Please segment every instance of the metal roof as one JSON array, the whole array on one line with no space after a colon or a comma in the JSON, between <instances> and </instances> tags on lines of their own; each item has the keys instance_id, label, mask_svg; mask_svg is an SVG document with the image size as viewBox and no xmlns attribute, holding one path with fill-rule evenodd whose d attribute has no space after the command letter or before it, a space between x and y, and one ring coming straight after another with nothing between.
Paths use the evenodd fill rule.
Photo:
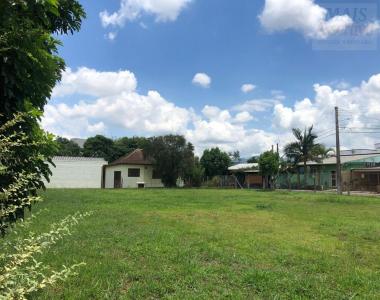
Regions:
<instances>
[{"instance_id":1,"label":"metal roof","mask_svg":"<svg viewBox=\"0 0 380 300\"><path fill-rule=\"evenodd\" d=\"M244 164L239 164L232 166L227 169L230 171L256 171L258 168L258 163L242 163Z\"/></svg>"},{"instance_id":2,"label":"metal roof","mask_svg":"<svg viewBox=\"0 0 380 300\"><path fill-rule=\"evenodd\" d=\"M342 164L360 160L369 158L376 157L380 156L380 154L378 153L371 153L373 154L355 155L341 155L341 162ZM307 165L331 165L336 164L336 158L335 156L324 159L324 160L321 162L308 162ZM302 163L299 164L302 165Z\"/></svg>"},{"instance_id":3,"label":"metal roof","mask_svg":"<svg viewBox=\"0 0 380 300\"><path fill-rule=\"evenodd\" d=\"M103 158L85 157L80 157L62 156L56 156L52 158L54 159L52 160L57 161L97 161L106 162Z\"/></svg>"}]
</instances>

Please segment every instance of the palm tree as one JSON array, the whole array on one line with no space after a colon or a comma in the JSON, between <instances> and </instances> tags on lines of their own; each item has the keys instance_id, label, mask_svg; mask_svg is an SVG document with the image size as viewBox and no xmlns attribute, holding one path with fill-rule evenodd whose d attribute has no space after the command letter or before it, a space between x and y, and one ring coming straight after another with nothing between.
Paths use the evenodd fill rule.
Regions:
<instances>
[{"instance_id":1,"label":"palm tree","mask_svg":"<svg viewBox=\"0 0 380 300\"><path fill-rule=\"evenodd\" d=\"M284 150L285 156L289 159L295 164L303 162L304 168L304 185L306 188L307 178L307 162L315 160L316 161L320 160L326 156L330 151L330 149L326 149L324 145L316 143L316 139L319 137L313 132L313 126L309 127L310 128L305 128L304 132L297 128L292 129L294 137L296 138L296 141L290 143L285 146Z\"/></svg>"}]
</instances>

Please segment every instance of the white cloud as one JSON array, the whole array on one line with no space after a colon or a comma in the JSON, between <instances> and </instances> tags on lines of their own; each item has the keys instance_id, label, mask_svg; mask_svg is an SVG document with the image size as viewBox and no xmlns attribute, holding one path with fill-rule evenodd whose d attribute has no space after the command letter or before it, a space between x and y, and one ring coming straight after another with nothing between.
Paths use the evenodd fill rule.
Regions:
<instances>
[{"instance_id":1,"label":"white cloud","mask_svg":"<svg viewBox=\"0 0 380 300\"><path fill-rule=\"evenodd\" d=\"M127 21L134 21L140 18L144 14L149 15L153 15L156 21L158 22L175 21L181 12L192 0L121 0L119 10L110 14L107 10L100 12L100 17L103 27L112 26L116 26L123 27Z\"/></svg>"},{"instance_id":2,"label":"white cloud","mask_svg":"<svg viewBox=\"0 0 380 300\"><path fill-rule=\"evenodd\" d=\"M64 72L61 81L53 90L52 97L55 98L78 93L79 94L91 95L97 97L110 96L118 94L122 92L130 92L135 90L137 86L137 81L134 74L126 70L117 72L103 72L81 66L78 70L74 72L69 68Z\"/></svg>"},{"instance_id":3,"label":"white cloud","mask_svg":"<svg viewBox=\"0 0 380 300\"><path fill-rule=\"evenodd\" d=\"M204 88L209 88L212 81L211 77L205 73L197 73L193 78L192 82L194 83L192 84L198 85Z\"/></svg>"},{"instance_id":4,"label":"white cloud","mask_svg":"<svg viewBox=\"0 0 380 300\"><path fill-rule=\"evenodd\" d=\"M108 125L121 128L152 133L166 133L170 132L181 133L185 132L192 112L176 106L166 100L156 91L149 91L147 95L142 95L136 92L137 81L133 73L127 70L115 72L102 72L83 67L73 72L69 67L64 73L61 82L54 88L53 96L56 100L60 97L77 94L94 96L98 98L94 101L82 101L72 106L62 103L54 105L50 104L46 106L44 118L42 122L43 126L56 134L70 136L86 135L97 132L104 132Z\"/></svg>"},{"instance_id":5,"label":"white cloud","mask_svg":"<svg viewBox=\"0 0 380 300\"><path fill-rule=\"evenodd\" d=\"M248 112L246 111L242 111L244 112L241 112L237 114L236 115L234 119L234 122L239 123L245 123L250 121L254 119L253 118L252 115Z\"/></svg>"},{"instance_id":6,"label":"white cloud","mask_svg":"<svg viewBox=\"0 0 380 300\"><path fill-rule=\"evenodd\" d=\"M117 32L110 32L106 34L105 37L107 39L111 41L115 40L117 36Z\"/></svg>"},{"instance_id":7,"label":"white cloud","mask_svg":"<svg viewBox=\"0 0 380 300\"><path fill-rule=\"evenodd\" d=\"M105 132L106 127L104 123L103 122L100 122L96 123L91 125L91 124L88 125L87 129L89 133L101 133Z\"/></svg>"},{"instance_id":8,"label":"white cloud","mask_svg":"<svg viewBox=\"0 0 380 300\"><path fill-rule=\"evenodd\" d=\"M333 132L334 126L334 107L337 106L341 109L341 126L346 128L342 130L342 145L347 148L372 148L377 136L372 134L350 134L351 131L369 131L368 127L380 127L380 74L372 76L368 81L363 81L361 85L347 89L334 89L328 85L314 85L315 99L310 99L306 98L297 102L292 106L286 106L282 104L278 104L274 107L273 120L275 126L278 130L287 131L294 127L303 128L314 124L317 132L325 132L329 130ZM330 145L334 145L334 135L323 140Z\"/></svg>"},{"instance_id":9,"label":"white cloud","mask_svg":"<svg viewBox=\"0 0 380 300\"><path fill-rule=\"evenodd\" d=\"M379 32L380 30L380 23L377 19L376 21L370 23L364 28L363 33L364 35L368 35Z\"/></svg>"},{"instance_id":10,"label":"white cloud","mask_svg":"<svg viewBox=\"0 0 380 300\"><path fill-rule=\"evenodd\" d=\"M325 39L334 34L342 32L353 24L353 20L347 15L339 15L329 19L327 10L314 2L314 0L265 0L265 5L263 10L259 17L260 22L265 29L270 32L293 30L301 33L308 38L321 39Z\"/></svg>"},{"instance_id":11,"label":"white cloud","mask_svg":"<svg viewBox=\"0 0 380 300\"><path fill-rule=\"evenodd\" d=\"M270 109L275 105L279 103L280 103L280 101L276 99L252 99L254 100L249 100L241 104L239 104L233 107L233 109L237 111L258 112L262 112L266 111Z\"/></svg>"},{"instance_id":12,"label":"white cloud","mask_svg":"<svg viewBox=\"0 0 380 300\"><path fill-rule=\"evenodd\" d=\"M241 88L241 91L244 93L248 93L253 91L256 87L255 85L251 84L243 84Z\"/></svg>"}]
</instances>

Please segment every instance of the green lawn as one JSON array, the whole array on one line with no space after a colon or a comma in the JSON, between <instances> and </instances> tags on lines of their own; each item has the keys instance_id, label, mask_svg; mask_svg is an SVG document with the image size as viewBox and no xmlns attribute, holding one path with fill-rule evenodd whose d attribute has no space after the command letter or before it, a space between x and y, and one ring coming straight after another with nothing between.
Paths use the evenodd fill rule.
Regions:
<instances>
[{"instance_id":1,"label":"green lawn","mask_svg":"<svg viewBox=\"0 0 380 300\"><path fill-rule=\"evenodd\" d=\"M71 279L63 285L48 289L33 296L37 299L143 299L151 298L182 299L196 298L201 299L229 298L236 299L256 298L297 299L305 298L336 299L380 299L380 199L375 198L343 197L339 198L334 195L277 192L279 193L232 190L51 190L45 193L45 202L38 205L36 210L48 207L49 211L33 227L36 232L46 229L50 223L76 211L94 211L93 215L87 218L73 231L73 235L66 238L44 255L43 260L56 267L83 261L88 264L81 268L78 276Z\"/></svg>"}]
</instances>

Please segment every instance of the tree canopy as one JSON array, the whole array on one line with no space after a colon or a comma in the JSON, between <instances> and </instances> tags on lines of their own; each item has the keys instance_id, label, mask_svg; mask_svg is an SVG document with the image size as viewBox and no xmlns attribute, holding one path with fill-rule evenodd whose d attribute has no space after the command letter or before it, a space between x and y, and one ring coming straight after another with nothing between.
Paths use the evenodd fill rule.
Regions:
<instances>
[{"instance_id":1,"label":"tree canopy","mask_svg":"<svg viewBox=\"0 0 380 300\"><path fill-rule=\"evenodd\" d=\"M61 137L57 137L55 141L57 143L58 149L57 155L60 156L70 156L75 157L80 156L82 155L82 151L78 144L66 138Z\"/></svg>"},{"instance_id":2,"label":"tree canopy","mask_svg":"<svg viewBox=\"0 0 380 300\"><path fill-rule=\"evenodd\" d=\"M267 151L260 155L260 156L258 160L259 168L260 173L264 176L265 176L266 180L269 178L272 188L275 178L279 172L280 163L279 156L277 152L269 151ZM268 187L268 184L266 184L266 187Z\"/></svg>"},{"instance_id":3,"label":"tree canopy","mask_svg":"<svg viewBox=\"0 0 380 300\"><path fill-rule=\"evenodd\" d=\"M53 88L60 78L65 66L63 59L59 57L57 48L61 42L52 34L68 34L80 29L81 21L85 16L85 12L79 2L74 0L51 0L47 1L31 0L26 1L20 0L1 0L0 5L0 91L1 100L0 104L1 120L7 120L12 119L14 113L21 112L28 112L33 108L42 111L50 96Z\"/></svg>"},{"instance_id":4,"label":"tree canopy","mask_svg":"<svg viewBox=\"0 0 380 300\"><path fill-rule=\"evenodd\" d=\"M168 135L164 136L161 136L149 138L149 141L144 149L144 153L148 158L152 159L156 170L160 175L163 184L167 187L175 187L177 183L177 179L180 177L184 178L186 173L193 166L194 160L194 148L191 143L187 143L185 138L183 136L175 135Z\"/></svg>"},{"instance_id":5,"label":"tree canopy","mask_svg":"<svg viewBox=\"0 0 380 300\"><path fill-rule=\"evenodd\" d=\"M247 160L247 163L258 163L258 158L260 157L256 156L253 156Z\"/></svg>"},{"instance_id":6,"label":"tree canopy","mask_svg":"<svg viewBox=\"0 0 380 300\"><path fill-rule=\"evenodd\" d=\"M102 135L96 135L96 136L88 138L84 144L83 151L83 155L86 157L100 157L105 159L106 161L111 162L118 158L118 157L115 150L114 142L113 140Z\"/></svg>"},{"instance_id":7,"label":"tree canopy","mask_svg":"<svg viewBox=\"0 0 380 300\"><path fill-rule=\"evenodd\" d=\"M117 156L117 158L121 157L130 153L137 149L143 149L146 147L149 142L147 138L134 136L135 137L123 137L115 140L114 142L115 156Z\"/></svg>"},{"instance_id":8,"label":"tree canopy","mask_svg":"<svg viewBox=\"0 0 380 300\"><path fill-rule=\"evenodd\" d=\"M0 175L0 186L5 193L5 200L1 203L2 209L8 208L12 205L18 206L13 215L5 218L22 217L24 208L32 203L27 199L35 199L37 189L44 187L42 177L48 180L50 171L48 163L57 150L52 135L46 133L40 128L39 123L44 107L51 95L52 90L60 78L65 66L63 59L58 55L58 47L60 43L55 34L68 34L79 30L85 14L83 9L79 2L74 0L1 0L0 5L0 124L2 129L0 140L2 151L7 148L9 152L3 152L0 164L2 171ZM0 221L5 221L1 216Z\"/></svg>"},{"instance_id":9,"label":"tree canopy","mask_svg":"<svg viewBox=\"0 0 380 300\"><path fill-rule=\"evenodd\" d=\"M327 149L324 145L317 143L316 141L318 137L313 131L313 125L303 131L303 133L301 129L295 128L292 130L296 141L290 143L285 146L284 151L287 158L295 164L302 162L304 166L304 184L306 187L307 177L307 161L318 161L327 156L331 149Z\"/></svg>"},{"instance_id":10,"label":"tree canopy","mask_svg":"<svg viewBox=\"0 0 380 300\"><path fill-rule=\"evenodd\" d=\"M204 151L200 161L202 166L203 167L205 171L205 175L211 177L219 175L223 175L227 174L228 170L228 168L231 164L231 159L227 153L222 151L217 147L211 149L207 149Z\"/></svg>"}]
</instances>

